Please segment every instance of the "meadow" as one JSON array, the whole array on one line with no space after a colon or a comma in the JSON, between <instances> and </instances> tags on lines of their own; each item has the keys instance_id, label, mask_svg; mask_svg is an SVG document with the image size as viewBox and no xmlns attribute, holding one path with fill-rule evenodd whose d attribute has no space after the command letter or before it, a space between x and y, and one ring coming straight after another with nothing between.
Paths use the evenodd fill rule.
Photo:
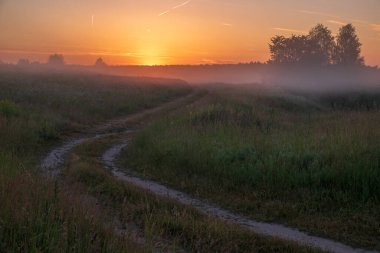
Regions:
<instances>
[{"instance_id":1,"label":"meadow","mask_svg":"<svg viewBox=\"0 0 380 253\"><path fill-rule=\"evenodd\" d=\"M126 134L132 141L120 160L125 167L144 177L150 178L255 219L286 224L319 235L370 249L379 249L380 173L380 139L379 122L380 89L321 93L265 87L256 85L210 85L199 88L191 87L182 81L165 79L120 77L78 72L51 72L23 71L16 69L0 70L0 249L5 252L194 252L319 252L318 250L277 239L258 235L245 229L202 214L192 208L161 197L122 182L112 176L99 159L104 150L126 138L123 133L86 142L72 151L58 179L43 176L39 168L41 158L54 146L71 137L80 136L111 119L119 118L159 105L190 93L194 95L178 104L135 123L141 131ZM144 237L136 239L136 233Z\"/></svg>"},{"instance_id":2,"label":"meadow","mask_svg":"<svg viewBox=\"0 0 380 253\"><path fill-rule=\"evenodd\" d=\"M127 231L133 237L136 232L143 236L143 249L147 252L250 252L282 252L296 253L309 252L324 252L308 246L299 245L295 242L288 241L257 234L239 226L202 213L190 206L181 204L177 202L124 182L114 177L99 158L112 144L119 143L121 136L112 136L106 138L91 140L76 148L69 158L67 165L62 173L62 178L67 186L71 188L80 188L82 193L95 197L98 201L98 210L100 206L106 210L102 215L102 220L111 220L119 229ZM126 252L134 252L127 249Z\"/></svg>"},{"instance_id":3,"label":"meadow","mask_svg":"<svg viewBox=\"0 0 380 253\"><path fill-rule=\"evenodd\" d=\"M345 242L351 245L380 250L380 129L380 88L334 92L312 92L271 88L255 85L238 86L216 85L209 87L209 95L203 99L162 118L137 134L121 159L125 167L147 178L153 179L196 196L210 201L255 219L286 224L315 234Z\"/></svg>"},{"instance_id":4,"label":"meadow","mask_svg":"<svg viewBox=\"0 0 380 253\"><path fill-rule=\"evenodd\" d=\"M124 240L114 235L113 229L104 227L101 213L91 213L75 190L62 187L60 183L47 178L39 173L39 161L49 148L70 136L79 134L85 130L114 117L120 117L164 102L189 92L190 88L182 81L147 78L131 78L81 73L64 73L53 71L49 73L26 71L16 69L0 69L0 242L1 252L127 252L143 252L143 248L132 240Z\"/></svg>"}]
</instances>

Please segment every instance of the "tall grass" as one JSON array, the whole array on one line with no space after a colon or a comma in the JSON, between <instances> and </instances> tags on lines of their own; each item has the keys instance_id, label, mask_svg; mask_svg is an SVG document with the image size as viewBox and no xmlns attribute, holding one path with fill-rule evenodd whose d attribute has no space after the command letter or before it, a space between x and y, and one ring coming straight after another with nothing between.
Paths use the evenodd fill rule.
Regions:
<instances>
[{"instance_id":1,"label":"tall grass","mask_svg":"<svg viewBox=\"0 0 380 253\"><path fill-rule=\"evenodd\" d=\"M128 250L139 252L142 250L132 242L114 236L113 231L104 228L101 217L90 216L91 211L86 209L79 197L66 189L62 189L58 184L40 176L38 172L39 159L49 146L64 138L70 133L77 132L100 122L152 106L188 92L189 88L182 83L150 79L139 79L105 76L96 76L85 74L7 73L0 71L0 228L0 252L124 252Z\"/></svg>"},{"instance_id":2,"label":"tall grass","mask_svg":"<svg viewBox=\"0 0 380 253\"><path fill-rule=\"evenodd\" d=\"M380 187L380 120L378 107L369 108L350 100L350 106L345 106L345 96L339 96L331 108L325 101L331 101L320 94L303 96L286 93L260 90L242 91L229 89L216 92L205 102L186 109L159 122L140 133L124 156L126 165L149 177L165 182L175 187L212 200L231 208L260 219L281 221L351 242L379 247L378 240L379 233ZM380 92L376 91L377 96L372 95L367 104L375 104L380 97ZM337 226L327 225L326 221L332 222L335 218ZM355 219L359 215L361 219Z\"/></svg>"},{"instance_id":3,"label":"tall grass","mask_svg":"<svg viewBox=\"0 0 380 253\"><path fill-rule=\"evenodd\" d=\"M294 243L256 234L240 227L200 213L192 207L180 204L174 201L161 197L115 178L103 165L99 158L102 154L116 139L108 138L89 141L74 150L63 173L63 178L67 184L81 184L92 195L97 196L101 203L112 208L112 215L118 217L121 223L127 225L133 223L143 230L146 240L145 245L150 252L163 242L167 244L162 252L182 252L181 248L188 252L316 252L321 251Z\"/></svg>"}]
</instances>

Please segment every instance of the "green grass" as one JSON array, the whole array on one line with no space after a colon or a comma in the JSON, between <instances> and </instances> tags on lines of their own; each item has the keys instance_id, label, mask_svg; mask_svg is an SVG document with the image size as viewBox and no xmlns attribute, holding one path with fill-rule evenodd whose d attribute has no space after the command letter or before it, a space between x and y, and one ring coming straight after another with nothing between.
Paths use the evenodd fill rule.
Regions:
<instances>
[{"instance_id":1,"label":"green grass","mask_svg":"<svg viewBox=\"0 0 380 253\"><path fill-rule=\"evenodd\" d=\"M339 94L299 94L266 89L258 87L251 89L244 87L225 87L214 90L207 100L187 108L161 120L139 133L122 158L124 165L135 170L146 177L156 179L173 187L210 200L228 208L257 219L284 223L324 236L347 242L351 245L380 249L380 151L380 122L379 111L380 91L376 90L370 92Z\"/></svg>"},{"instance_id":2,"label":"green grass","mask_svg":"<svg viewBox=\"0 0 380 253\"><path fill-rule=\"evenodd\" d=\"M84 130L109 119L154 106L189 92L190 88L180 82L156 79L129 78L83 74L77 74L5 72L0 70L0 220L0 252L125 252L129 250L133 252L142 252L142 248L131 241L116 236L112 230L104 227L102 217L88 215L94 211L89 207L79 208L81 201L74 193L39 175L38 168L40 158L49 148L70 135Z\"/></svg>"},{"instance_id":3,"label":"green grass","mask_svg":"<svg viewBox=\"0 0 380 253\"><path fill-rule=\"evenodd\" d=\"M127 228L130 223L138 224L147 239L146 247L151 251L150 245L154 245L158 242L164 240L170 242L170 249L184 249L190 252L320 252L317 250L298 245L294 243L257 235L237 226L201 214L193 208L179 204L174 201L159 197L149 192L122 182L112 176L110 172L105 169L99 158L104 151L119 139L112 137L107 139L90 141L77 148L73 153L68 163L67 169L63 172L65 184L72 185L79 183L90 194L101 200L102 205L111 208L111 214L118 217Z\"/></svg>"}]
</instances>

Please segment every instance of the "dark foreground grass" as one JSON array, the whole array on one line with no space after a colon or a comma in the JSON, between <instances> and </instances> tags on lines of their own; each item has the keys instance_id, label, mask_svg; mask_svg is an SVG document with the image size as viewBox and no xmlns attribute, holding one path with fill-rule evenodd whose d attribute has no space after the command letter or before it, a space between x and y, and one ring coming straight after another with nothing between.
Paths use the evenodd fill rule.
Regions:
<instances>
[{"instance_id":1,"label":"dark foreground grass","mask_svg":"<svg viewBox=\"0 0 380 253\"><path fill-rule=\"evenodd\" d=\"M160 240L165 240L169 245L169 249L174 251L181 250L192 252L319 252L319 251L293 243L257 235L241 228L201 214L194 209L154 195L148 192L122 182L112 176L110 172L105 170L103 165L99 158L102 153L115 141L111 138L101 140L91 141L77 148L73 154L64 173L65 184L75 184L79 182L89 193L101 200L102 205L108 207L113 215L117 215L126 229L132 223L138 225L147 239L145 246L149 253Z\"/></svg>"},{"instance_id":2,"label":"dark foreground grass","mask_svg":"<svg viewBox=\"0 0 380 253\"><path fill-rule=\"evenodd\" d=\"M380 250L380 127L380 116L379 111L380 91L360 92L341 94L297 94L258 88L250 89L246 87L235 88L227 87L214 90L207 100L165 118L138 134L123 157L124 165L144 175L200 197L209 199L223 206L257 219L284 223L324 236L347 242L352 245Z\"/></svg>"},{"instance_id":3,"label":"dark foreground grass","mask_svg":"<svg viewBox=\"0 0 380 253\"><path fill-rule=\"evenodd\" d=\"M57 187L54 183L38 174L38 166L40 158L47 149L73 132L77 132L114 117L124 115L156 105L190 91L182 82L166 81L156 79L128 78L82 74L4 72L0 70L0 214L0 252L124 252L128 250L140 252L140 248L132 242L114 236L113 230L104 227L101 217L88 215L93 211L88 207L79 208L81 201L68 189Z\"/></svg>"},{"instance_id":4,"label":"dark foreground grass","mask_svg":"<svg viewBox=\"0 0 380 253\"><path fill-rule=\"evenodd\" d=\"M113 230L106 228L103 224L103 217L98 213L94 214L93 210L83 205L82 201L71 193L60 189L56 184L27 173L23 173L11 178L0 179L1 187L0 197L1 201L0 218L0 246L1 252L96 252L143 252L143 248L135 243L133 240L129 240L116 236Z\"/></svg>"}]
</instances>

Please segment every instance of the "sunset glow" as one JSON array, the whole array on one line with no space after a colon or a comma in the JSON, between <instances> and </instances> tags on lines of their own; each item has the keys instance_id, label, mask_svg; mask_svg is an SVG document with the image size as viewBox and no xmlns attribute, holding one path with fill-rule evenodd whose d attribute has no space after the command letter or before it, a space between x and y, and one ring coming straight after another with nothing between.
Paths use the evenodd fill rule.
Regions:
<instances>
[{"instance_id":1,"label":"sunset glow","mask_svg":"<svg viewBox=\"0 0 380 253\"><path fill-rule=\"evenodd\" d=\"M83 1L71 0L63 1L41 0L0 0L0 27L1 31L0 48L0 60L4 62L16 62L21 58L27 58L31 61L45 62L49 54L54 53L64 54L67 64L93 64L98 57L102 57L108 64L155 65L221 63L231 63L257 61L267 61L269 57L268 43L271 37L277 34L284 35L308 33L309 28L319 23L328 26L335 35L342 24L353 23L363 44L362 53L368 65L380 65L380 1L376 0L324 0L306 1L292 0L282 1L272 0L264 1L242 0L143 0L136 1L118 0L103 0Z\"/></svg>"}]
</instances>

